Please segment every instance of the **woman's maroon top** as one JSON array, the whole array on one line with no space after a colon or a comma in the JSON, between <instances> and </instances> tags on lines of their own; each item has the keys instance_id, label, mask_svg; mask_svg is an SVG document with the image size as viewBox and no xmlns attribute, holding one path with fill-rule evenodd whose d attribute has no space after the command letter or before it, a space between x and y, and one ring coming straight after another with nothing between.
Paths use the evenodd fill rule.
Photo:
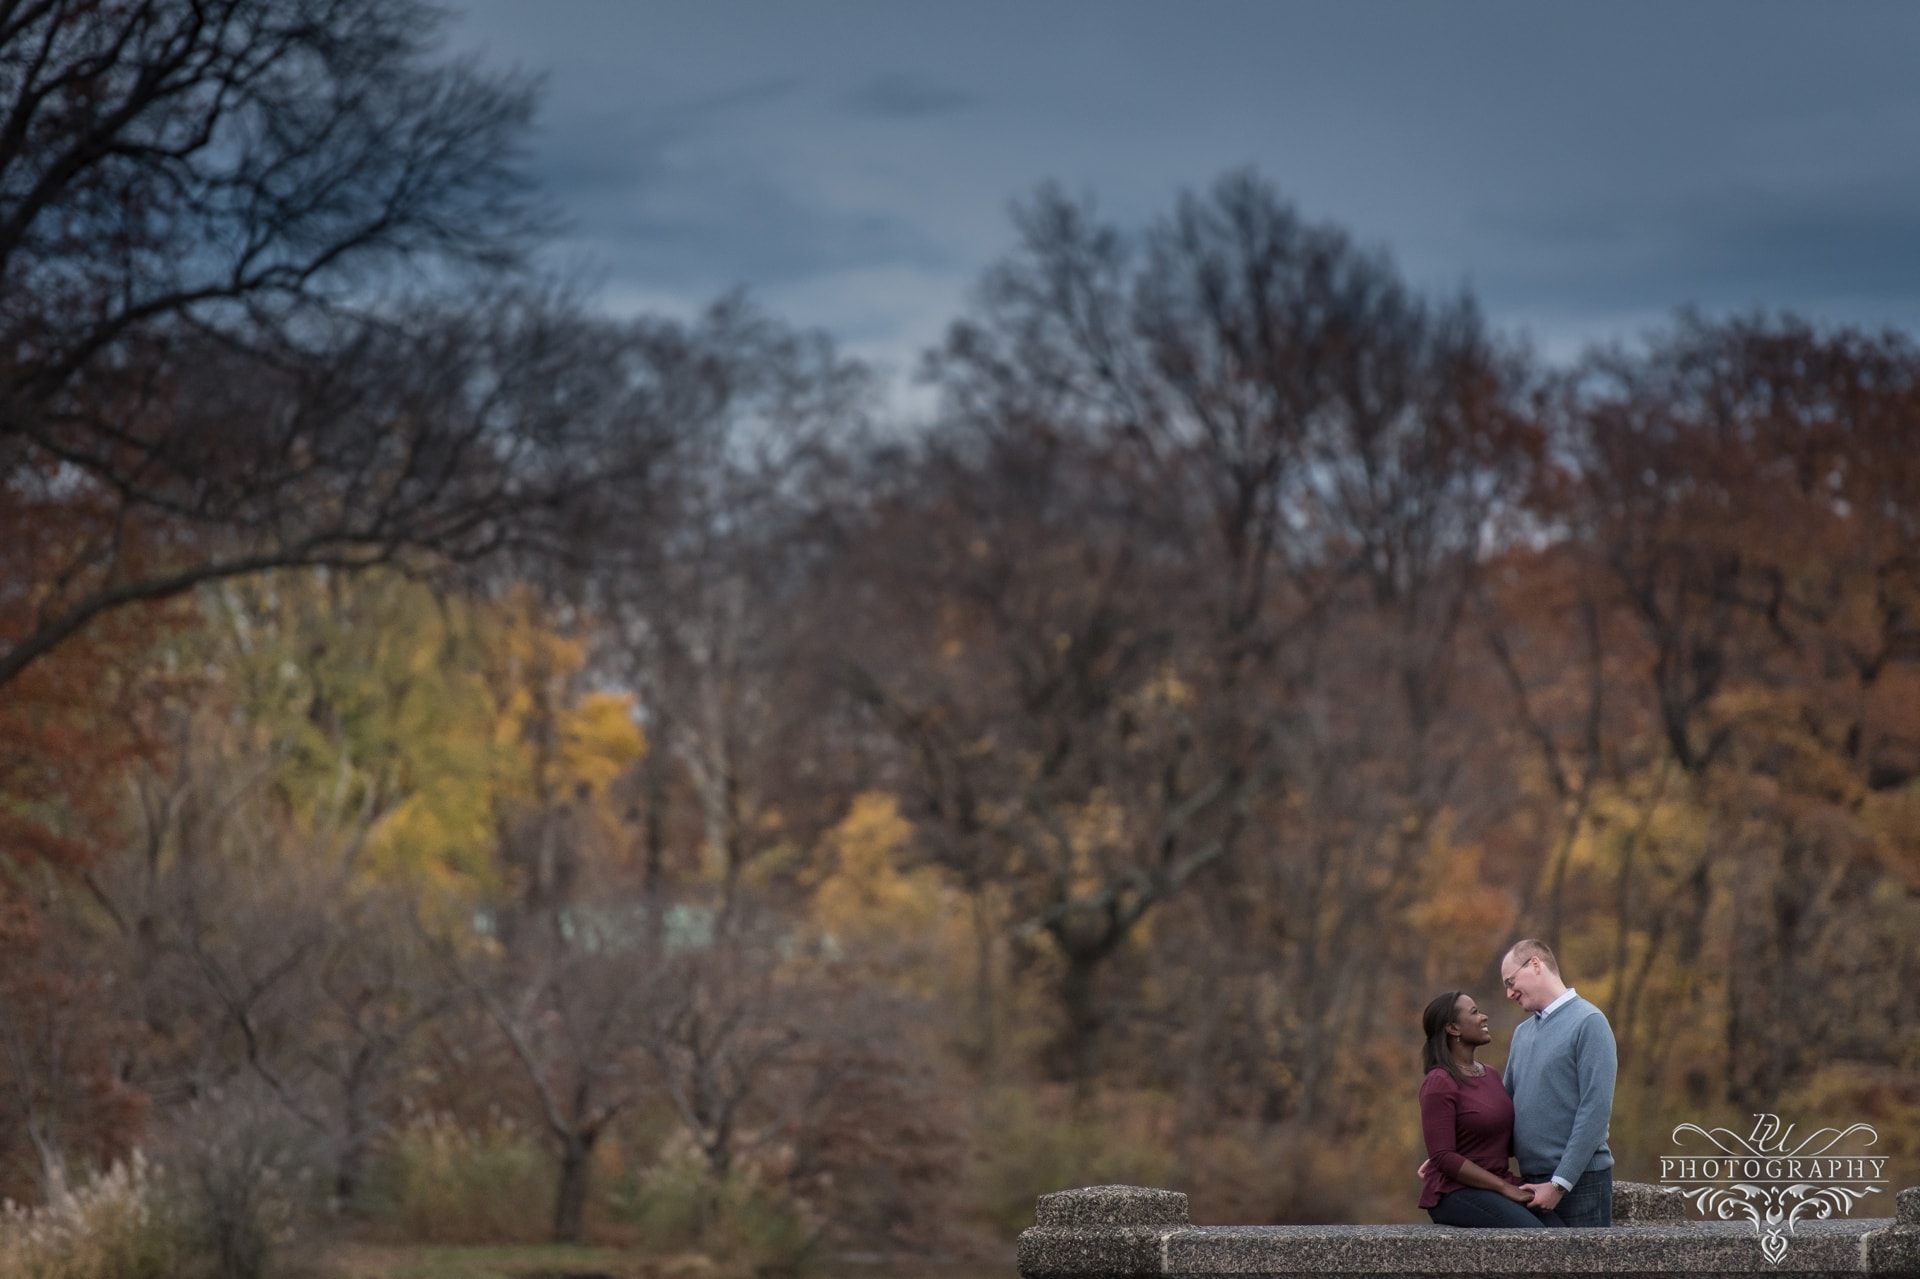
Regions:
<instances>
[{"instance_id":1,"label":"woman's maroon top","mask_svg":"<svg viewBox=\"0 0 1920 1279\"><path fill-rule=\"evenodd\" d=\"M1433 1166L1424 1179L1418 1207L1433 1208L1442 1196L1464 1185L1455 1178L1463 1162L1471 1161L1512 1185L1522 1184L1509 1170L1515 1109L1497 1071L1487 1069L1479 1076L1457 1081L1447 1070L1436 1067L1427 1073L1420 1090L1421 1125L1427 1151Z\"/></svg>"}]
</instances>

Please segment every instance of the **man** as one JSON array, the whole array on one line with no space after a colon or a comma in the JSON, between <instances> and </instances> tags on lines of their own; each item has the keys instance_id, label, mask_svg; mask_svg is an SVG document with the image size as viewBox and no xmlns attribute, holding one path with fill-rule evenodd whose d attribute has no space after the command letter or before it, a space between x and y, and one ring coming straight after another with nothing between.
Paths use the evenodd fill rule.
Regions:
<instances>
[{"instance_id":1,"label":"man","mask_svg":"<svg viewBox=\"0 0 1920 1279\"><path fill-rule=\"evenodd\" d=\"M1555 1211L1567 1226L1610 1226L1613 1160L1607 1140L1617 1065L1615 1040L1604 1013L1564 984L1553 951L1539 939L1518 941L1502 959L1501 975L1506 995L1532 1015L1514 1031L1503 1078L1515 1109L1514 1146L1525 1189L1533 1191L1533 1207Z\"/></svg>"}]
</instances>

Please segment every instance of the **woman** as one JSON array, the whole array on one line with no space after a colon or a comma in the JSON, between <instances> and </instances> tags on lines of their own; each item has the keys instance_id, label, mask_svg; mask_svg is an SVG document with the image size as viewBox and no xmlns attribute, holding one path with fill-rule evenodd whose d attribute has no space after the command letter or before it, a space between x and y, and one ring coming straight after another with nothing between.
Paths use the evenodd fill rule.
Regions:
<instances>
[{"instance_id":1,"label":"woman","mask_svg":"<svg viewBox=\"0 0 1920 1279\"><path fill-rule=\"evenodd\" d=\"M1534 1227L1563 1225L1556 1213L1530 1209L1531 1192L1521 1189L1518 1178L1509 1172L1515 1110L1498 1074L1474 1060L1477 1049L1491 1041L1489 1019L1464 992L1448 992L1431 1001L1423 1014L1425 1076L1420 1091L1421 1124L1428 1156L1419 1203L1438 1224L1465 1227Z\"/></svg>"}]
</instances>

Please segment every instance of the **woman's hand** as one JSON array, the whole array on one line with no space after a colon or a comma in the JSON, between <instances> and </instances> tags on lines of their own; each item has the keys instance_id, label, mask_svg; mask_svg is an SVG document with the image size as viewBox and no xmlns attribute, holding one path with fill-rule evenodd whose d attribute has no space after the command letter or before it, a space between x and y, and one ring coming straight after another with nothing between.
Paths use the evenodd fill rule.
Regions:
<instances>
[{"instance_id":1,"label":"woman's hand","mask_svg":"<svg viewBox=\"0 0 1920 1279\"><path fill-rule=\"evenodd\" d=\"M1503 1195L1507 1198L1522 1205L1530 1205L1533 1198L1533 1192L1523 1187L1503 1183Z\"/></svg>"}]
</instances>

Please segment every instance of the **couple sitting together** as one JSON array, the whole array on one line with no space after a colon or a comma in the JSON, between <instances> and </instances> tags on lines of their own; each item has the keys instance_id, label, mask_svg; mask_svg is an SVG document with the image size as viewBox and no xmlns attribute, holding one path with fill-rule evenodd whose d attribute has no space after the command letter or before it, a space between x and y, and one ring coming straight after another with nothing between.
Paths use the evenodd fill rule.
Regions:
<instances>
[{"instance_id":1,"label":"couple sitting together","mask_svg":"<svg viewBox=\"0 0 1920 1279\"><path fill-rule=\"evenodd\" d=\"M1515 1029L1503 1075L1474 1060L1478 1048L1491 1042L1488 1017L1465 992L1448 992L1431 1001L1423 1016L1425 1077L1420 1090L1421 1126L1428 1154L1419 1204L1439 1224L1464 1227L1610 1226L1613 1159L1606 1141L1616 1074L1616 1045L1605 1015L1563 983L1553 952L1542 942L1530 939L1517 942L1502 959L1501 974L1506 996L1532 1015Z\"/></svg>"}]
</instances>

